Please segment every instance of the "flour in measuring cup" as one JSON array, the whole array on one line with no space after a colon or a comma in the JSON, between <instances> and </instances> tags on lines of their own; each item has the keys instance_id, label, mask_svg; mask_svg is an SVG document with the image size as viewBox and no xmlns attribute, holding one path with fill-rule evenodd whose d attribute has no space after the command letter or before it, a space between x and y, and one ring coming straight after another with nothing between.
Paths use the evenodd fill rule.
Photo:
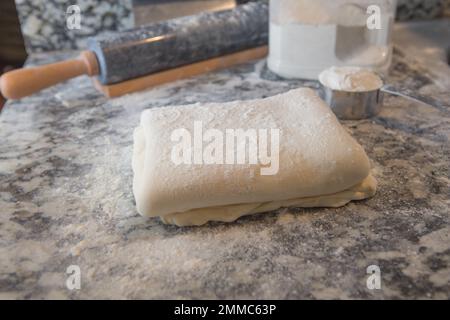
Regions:
<instances>
[{"instance_id":1,"label":"flour in measuring cup","mask_svg":"<svg viewBox=\"0 0 450 320\"><path fill-rule=\"evenodd\" d=\"M377 90L383 86L383 81L377 74L369 70L356 67L336 67L334 66L321 72L319 76L319 81L325 86L331 89L336 90L352 92L363 92Z\"/></svg>"}]
</instances>

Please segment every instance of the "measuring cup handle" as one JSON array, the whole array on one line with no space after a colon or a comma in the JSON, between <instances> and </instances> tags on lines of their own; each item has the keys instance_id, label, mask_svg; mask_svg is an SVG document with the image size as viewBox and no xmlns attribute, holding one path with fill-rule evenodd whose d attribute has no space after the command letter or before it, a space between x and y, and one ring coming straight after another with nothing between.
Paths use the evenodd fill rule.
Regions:
<instances>
[{"instance_id":1,"label":"measuring cup handle","mask_svg":"<svg viewBox=\"0 0 450 320\"><path fill-rule=\"evenodd\" d=\"M448 105L444 102L429 96L426 96L418 94L412 90L391 85L385 85L380 89L384 92L392 95L402 97L414 101L435 107L435 108L448 110Z\"/></svg>"}]
</instances>

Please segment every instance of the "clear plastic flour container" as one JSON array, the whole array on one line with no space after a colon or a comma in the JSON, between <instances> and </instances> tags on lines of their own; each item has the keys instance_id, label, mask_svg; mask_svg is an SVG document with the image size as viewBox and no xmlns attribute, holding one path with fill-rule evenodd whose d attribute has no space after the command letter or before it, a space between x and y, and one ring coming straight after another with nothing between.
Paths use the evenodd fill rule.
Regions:
<instances>
[{"instance_id":1,"label":"clear plastic flour container","mask_svg":"<svg viewBox=\"0 0 450 320\"><path fill-rule=\"evenodd\" d=\"M380 73L386 73L391 63L392 51L391 33L395 16L396 0L356 0L352 1L344 0L270 0L270 15L268 67L280 76L288 78L317 79L320 72L332 66L355 66L372 69Z\"/></svg>"}]
</instances>

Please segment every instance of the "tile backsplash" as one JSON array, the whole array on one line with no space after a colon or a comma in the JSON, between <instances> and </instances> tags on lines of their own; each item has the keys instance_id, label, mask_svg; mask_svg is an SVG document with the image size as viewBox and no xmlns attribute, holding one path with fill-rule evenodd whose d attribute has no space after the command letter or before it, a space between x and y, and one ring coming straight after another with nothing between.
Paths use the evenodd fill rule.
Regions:
<instances>
[{"instance_id":1,"label":"tile backsplash","mask_svg":"<svg viewBox=\"0 0 450 320\"><path fill-rule=\"evenodd\" d=\"M397 19L401 21L416 19L431 19L439 16L443 14L445 6L447 6L450 4L450 0L398 0Z\"/></svg>"},{"instance_id":2,"label":"tile backsplash","mask_svg":"<svg viewBox=\"0 0 450 320\"><path fill-rule=\"evenodd\" d=\"M15 0L26 48L28 53L57 50L84 48L87 37L110 31L118 31L130 28L134 26L134 19L132 7L132 0L86 0L72 1L50 0ZM77 28L76 16L79 8L79 28ZM72 5L77 5L77 7L68 8Z\"/></svg>"},{"instance_id":3,"label":"tile backsplash","mask_svg":"<svg viewBox=\"0 0 450 320\"><path fill-rule=\"evenodd\" d=\"M44 51L85 48L85 42L88 37L107 32L125 30L141 24L150 22L154 16L161 18L167 9L171 9L170 14L174 16L183 15L183 12L171 12L176 8L187 11L198 10L195 6L211 7L215 3L219 5L228 5L229 0L79 0L75 1L59 0L15 0L26 48L28 53ZM398 0L398 20L423 19L429 19L442 15L445 6L450 0ZM72 5L77 5L79 9L79 28L76 27L76 12L67 10ZM249 0L237 0L238 4ZM193 2L192 6L187 6L187 2Z\"/></svg>"}]
</instances>

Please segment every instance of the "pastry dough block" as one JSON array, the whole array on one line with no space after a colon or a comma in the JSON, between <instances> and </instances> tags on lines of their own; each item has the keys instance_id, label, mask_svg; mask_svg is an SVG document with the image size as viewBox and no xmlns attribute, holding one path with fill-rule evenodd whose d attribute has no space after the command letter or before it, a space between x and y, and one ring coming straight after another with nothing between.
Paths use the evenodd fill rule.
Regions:
<instances>
[{"instance_id":1,"label":"pastry dough block","mask_svg":"<svg viewBox=\"0 0 450 320\"><path fill-rule=\"evenodd\" d=\"M284 207L340 207L353 200L360 200L373 196L376 190L376 181L370 173L369 159L363 149L340 124L328 106L311 89L301 88L263 99L222 103L198 104L143 110L139 126L135 129L132 165L134 174L133 189L138 212L143 215L152 217L159 216L163 222L180 226L202 225L210 221L231 222L245 215L271 211ZM261 175L261 169L269 165L259 162L255 164L197 164L173 163L171 156L174 143L171 137L173 131L182 128L194 133L194 122L202 122L204 130L214 129L224 133L228 129L278 129L279 135L278 172L272 175Z\"/></svg>"}]
</instances>

